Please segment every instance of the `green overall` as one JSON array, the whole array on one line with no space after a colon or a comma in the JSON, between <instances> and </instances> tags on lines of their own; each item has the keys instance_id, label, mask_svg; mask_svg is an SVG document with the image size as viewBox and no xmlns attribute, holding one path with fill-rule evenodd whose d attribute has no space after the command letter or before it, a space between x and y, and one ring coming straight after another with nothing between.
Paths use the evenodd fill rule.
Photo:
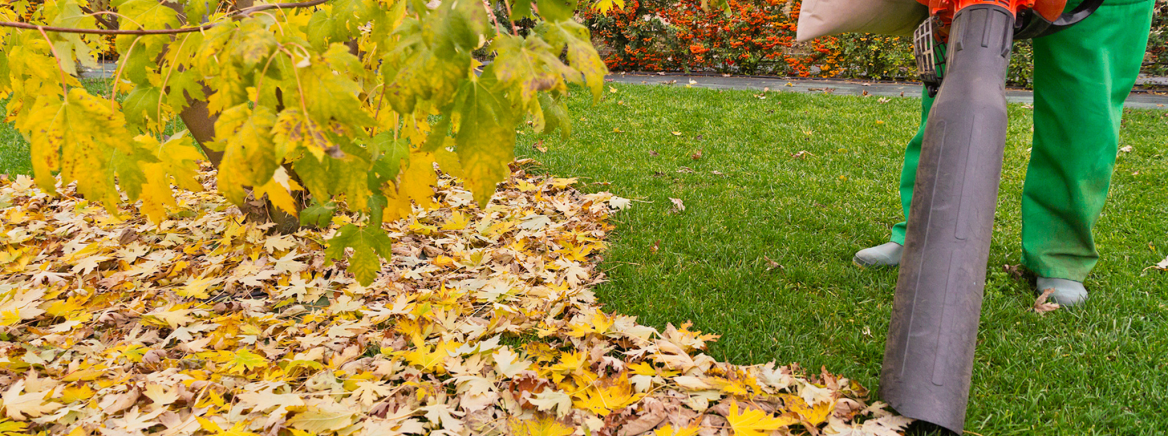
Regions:
<instances>
[{"instance_id":1,"label":"green overall","mask_svg":"<svg viewBox=\"0 0 1168 436\"><path fill-rule=\"evenodd\" d=\"M1123 104L1133 86L1145 54L1151 24L1153 0L1107 0L1092 16L1064 31L1033 40L1034 68L1034 123L1033 146L1023 189L1022 226L1023 265L1039 276L1083 281L1098 261L1092 230L1104 206L1116 159ZM900 194L906 220L909 212L925 125L933 100L926 95L922 99L922 120L917 135L908 143L900 184ZM891 240L904 245L906 222L894 225Z\"/></svg>"}]
</instances>

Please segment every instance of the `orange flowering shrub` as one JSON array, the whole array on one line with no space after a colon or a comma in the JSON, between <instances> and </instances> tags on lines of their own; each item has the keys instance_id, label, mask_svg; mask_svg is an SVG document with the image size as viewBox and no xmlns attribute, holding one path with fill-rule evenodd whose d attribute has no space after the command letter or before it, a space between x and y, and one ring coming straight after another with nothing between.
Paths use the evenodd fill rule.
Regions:
<instances>
[{"instance_id":1,"label":"orange flowering shrub","mask_svg":"<svg viewBox=\"0 0 1168 436\"><path fill-rule=\"evenodd\" d=\"M583 18L592 30L595 44L601 49L609 69L652 71L670 70L731 72L741 74L771 74L809 76L814 72L823 77L835 76L840 71L838 41L833 37L822 38L806 43L794 43L799 6L796 0L729 0L730 13L715 9L702 9L702 0L629 0L623 9L610 11L607 16L590 10L583 13Z\"/></svg>"}]
</instances>

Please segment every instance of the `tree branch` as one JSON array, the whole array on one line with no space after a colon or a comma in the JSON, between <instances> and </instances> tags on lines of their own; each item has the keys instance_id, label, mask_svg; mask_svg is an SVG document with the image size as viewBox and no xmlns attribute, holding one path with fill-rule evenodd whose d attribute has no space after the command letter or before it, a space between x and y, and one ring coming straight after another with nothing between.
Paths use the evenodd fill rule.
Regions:
<instances>
[{"instance_id":1,"label":"tree branch","mask_svg":"<svg viewBox=\"0 0 1168 436\"><path fill-rule=\"evenodd\" d=\"M108 29L116 29L117 25L110 21L108 21L103 17L96 13L88 7L82 6L80 8L84 13L92 16L98 23L102 25Z\"/></svg>"},{"instance_id":2,"label":"tree branch","mask_svg":"<svg viewBox=\"0 0 1168 436\"><path fill-rule=\"evenodd\" d=\"M215 26L220 23L209 23L194 27L174 29L140 30L88 29L69 28L37 25L28 23L0 21L0 27L8 27L33 30L38 30L46 32L110 35L171 35L203 31ZM256 12L272 9L297 8L310 7L325 3L331 0L312 0L307 2L293 3L283 3L262 5L246 8L228 17L235 17L246 16Z\"/></svg>"}]
</instances>

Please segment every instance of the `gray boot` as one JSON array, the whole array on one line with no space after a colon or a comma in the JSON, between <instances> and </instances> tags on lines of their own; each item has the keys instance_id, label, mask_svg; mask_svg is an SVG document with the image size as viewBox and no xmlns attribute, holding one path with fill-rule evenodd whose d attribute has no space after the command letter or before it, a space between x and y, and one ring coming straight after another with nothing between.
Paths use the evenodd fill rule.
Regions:
<instances>
[{"instance_id":1,"label":"gray boot","mask_svg":"<svg viewBox=\"0 0 1168 436\"><path fill-rule=\"evenodd\" d=\"M903 251L903 246L895 242L889 242L887 243L861 250L854 255L853 262L860 267L888 267L897 266L901 259Z\"/></svg>"},{"instance_id":2,"label":"gray boot","mask_svg":"<svg viewBox=\"0 0 1168 436\"><path fill-rule=\"evenodd\" d=\"M1068 307L1076 305L1086 300L1088 296L1088 292L1082 283L1066 279L1037 277L1037 290L1040 294L1047 289L1055 289L1048 300L1064 307Z\"/></svg>"}]
</instances>

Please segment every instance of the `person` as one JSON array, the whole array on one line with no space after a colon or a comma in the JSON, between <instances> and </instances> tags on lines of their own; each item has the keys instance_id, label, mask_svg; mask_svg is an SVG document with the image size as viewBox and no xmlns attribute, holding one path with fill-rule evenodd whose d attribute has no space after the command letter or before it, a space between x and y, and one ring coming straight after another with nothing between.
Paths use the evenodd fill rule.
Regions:
<instances>
[{"instance_id":1,"label":"person","mask_svg":"<svg viewBox=\"0 0 1168 436\"><path fill-rule=\"evenodd\" d=\"M1104 206L1116 160L1123 105L1139 73L1148 43L1154 0L1105 0L1094 14L1068 29L1032 40L1033 52L1034 129L1032 151L1023 188L1022 211L1022 265L1037 275L1038 290L1054 289L1050 300L1065 306L1073 306L1086 300L1088 293L1083 282L1100 258L1093 237L1093 228ZM900 182L901 203L907 222L925 125L933 100L925 94L922 98L922 120L918 131L907 147ZM905 239L906 221L893 226L890 242L858 251L853 262L863 267L886 267L899 265Z\"/></svg>"}]
</instances>

